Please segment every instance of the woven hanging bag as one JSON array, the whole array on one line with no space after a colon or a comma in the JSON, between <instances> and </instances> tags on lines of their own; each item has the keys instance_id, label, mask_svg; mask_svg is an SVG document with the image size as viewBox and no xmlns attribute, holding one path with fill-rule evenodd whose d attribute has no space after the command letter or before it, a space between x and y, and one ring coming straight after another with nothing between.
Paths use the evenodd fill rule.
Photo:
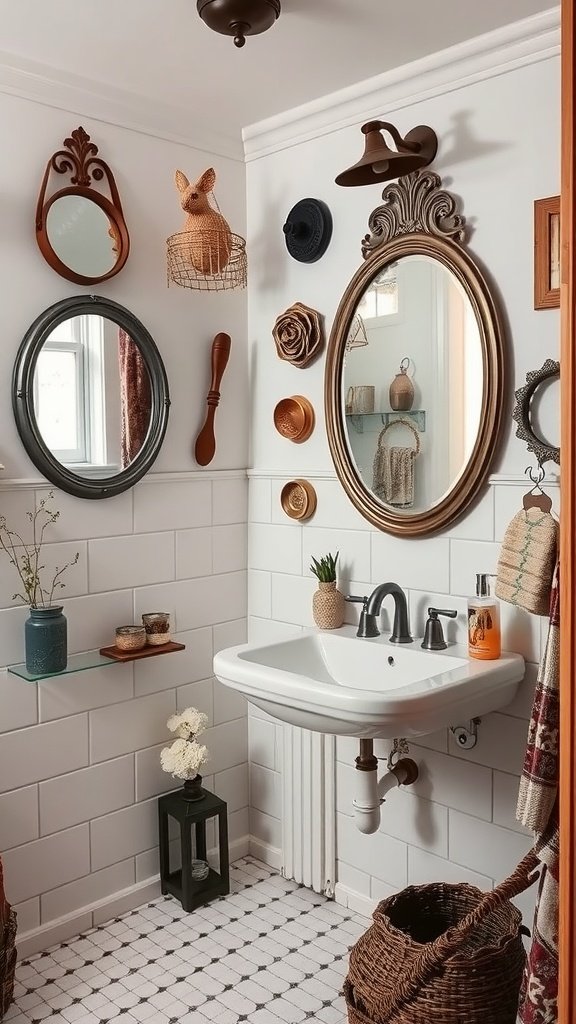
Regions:
<instances>
[{"instance_id":1,"label":"woven hanging bag","mask_svg":"<svg viewBox=\"0 0 576 1024\"><path fill-rule=\"evenodd\" d=\"M379 904L373 916L373 924L354 946L350 955L349 972L344 985L349 1024L516 1024L519 993L526 957L522 940L521 913L508 901L536 881L537 856L532 850L510 877L493 891L485 894L471 885L439 883L409 887Z\"/></svg>"},{"instance_id":2,"label":"woven hanging bag","mask_svg":"<svg viewBox=\"0 0 576 1024\"><path fill-rule=\"evenodd\" d=\"M2 862L0 858L0 1022L12 1003L13 999L16 958L15 938L16 934L16 912L12 910L5 897L4 891Z\"/></svg>"}]
</instances>

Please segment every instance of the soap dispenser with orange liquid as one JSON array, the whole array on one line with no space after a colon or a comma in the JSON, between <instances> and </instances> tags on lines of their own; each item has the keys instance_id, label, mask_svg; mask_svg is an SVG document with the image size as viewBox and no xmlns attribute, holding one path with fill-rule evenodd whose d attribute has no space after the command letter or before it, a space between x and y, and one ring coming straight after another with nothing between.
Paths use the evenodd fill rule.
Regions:
<instances>
[{"instance_id":1,"label":"soap dispenser with orange liquid","mask_svg":"<svg viewBox=\"0 0 576 1024\"><path fill-rule=\"evenodd\" d=\"M468 600L468 652L470 657L481 660L497 660L501 654L501 643L500 612L498 600L490 595L489 574L476 574L476 596Z\"/></svg>"}]
</instances>

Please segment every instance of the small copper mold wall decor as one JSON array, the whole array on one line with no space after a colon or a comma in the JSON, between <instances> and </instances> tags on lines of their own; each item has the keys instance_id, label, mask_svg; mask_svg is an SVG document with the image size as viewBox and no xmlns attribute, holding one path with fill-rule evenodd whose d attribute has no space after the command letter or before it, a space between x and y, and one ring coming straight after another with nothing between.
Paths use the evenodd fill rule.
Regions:
<instances>
[{"instance_id":1,"label":"small copper mold wall decor","mask_svg":"<svg viewBox=\"0 0 576 1024\"><path fill-rule=\"evenodd\" d=\"M108 164L98 156L98 149L83 128L79 126L63 144L64 148L54 153L48 161L38 197L36 216L36 238L42 254L52 269L66 279L80 285L92 285L113 277L123 268L129 255L130 241L114 176ZM46 198L51 174L68 175L71 183ZM110 197L92 186L94 181L106 186Z\"/></svg>"},{"instance_id":2,"label":"small copper mold wall decor","mask_svg":"<svg viewBox=\"0 0 576 1024\"><path fill-rule=\"evenodd\" d=\"M308 399L300 395L295 395L279 401L274 410L274 422L276 429L282 436L295 443L303 443L311 436L315 425L315 415L313 406Z\"/></svg>"},{"instance_id":3,"label":"small copper mold wall decor","mask_svg":"<svg viewBox=\"0 0 576 1024\"><path fill-rule=\"evenodd\" d=\"M288 517L300 521L310 519L316 510L317 498L315 489L309 481L302 479L296 479L287 482L282 489L280 499L283 510Z\"/></svg>"},{"instance_id":4,"label":"small copper mold wall decor","mask_svg":"<svg viewBox=\"0 0 576 1024\"><path fill-rule=\"evenodd\" d=\"M306 368L320 353L324 345L324 337L323 318L317 311L301 303L295 303L277 318L272 332L276 345L278 357L287 361L298 368Z\"/></svg>"}]
</instances>

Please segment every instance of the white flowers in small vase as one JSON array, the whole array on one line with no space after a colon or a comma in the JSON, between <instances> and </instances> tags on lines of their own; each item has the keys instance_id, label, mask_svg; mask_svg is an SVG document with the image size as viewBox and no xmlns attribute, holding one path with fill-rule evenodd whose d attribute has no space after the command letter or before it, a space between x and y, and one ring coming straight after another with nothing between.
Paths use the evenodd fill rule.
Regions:
<instances>
[{"instance_id":1,"label":"white flowers in small vase","mask_svg":"<svg viewBox=\"0 0 576 1024\"><path fill-rule=\"evenodd\" d=\"M208 759L208 751L206 746L198 743L195 738L200 735L206 730L208 719L206 715L191 706L179 714L173 715L168 719L167 726L172 733L176 733L177 737L170 746L162 749L160 757L162 769L174 777L188 781L196 778L200 769Z\"/></svg>"}]
</instances>

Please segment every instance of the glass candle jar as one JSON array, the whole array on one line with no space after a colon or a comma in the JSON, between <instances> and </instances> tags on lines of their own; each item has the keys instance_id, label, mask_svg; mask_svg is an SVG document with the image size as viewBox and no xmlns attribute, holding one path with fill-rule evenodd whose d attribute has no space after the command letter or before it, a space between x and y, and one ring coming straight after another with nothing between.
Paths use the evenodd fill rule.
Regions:
<instances>
[{"instance_id":1,"label":"glass candle jar","mask_svg":"<svg viewBox=\"0 0 576 1024\"><path fill-rule=\"evenodd\" d=\"M169 613L159 612L154 613L146 613L142 615L142 619L146 634L146 644L158 646L169 642L171 638L170 633L170 617Z\"/></svg>"},{"instance_id":2,"label":"glass candle jar","mask_svg":"<svg viewBox=\"0 0 576 1024\"><path fill-rule=\"evenodd\" d=\"M133 625L117 626L115 633L116 637L115 644L118 649L126 651L133 651L141 649L146 645L146 632L144 626Z\"/></svg>"},{"instance_id":3,"label":"glass candle jar","mask_svg":"<svg viewBox=\"0 0 576 1024\"><path fill-rule=\"evenodd\" d=\"M209 872L209 866L206 861L199 859L192 859L190 866L190 872L191 878L195 881L202 881L208 878Z\"/></svg>"}]
</instances>

